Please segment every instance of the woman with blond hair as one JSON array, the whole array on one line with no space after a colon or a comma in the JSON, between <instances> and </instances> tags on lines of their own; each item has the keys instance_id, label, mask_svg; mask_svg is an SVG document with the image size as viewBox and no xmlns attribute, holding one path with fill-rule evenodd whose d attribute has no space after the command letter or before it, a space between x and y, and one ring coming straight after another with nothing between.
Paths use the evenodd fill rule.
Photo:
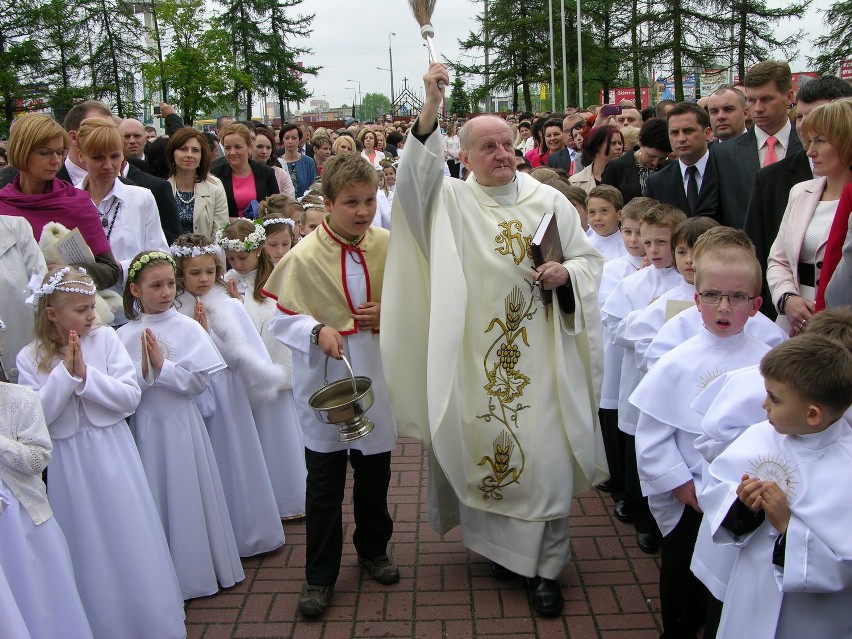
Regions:
<instances>
[{"instance_id":1,"label":"woman with blond hair","mask_svg":"<svg viewBox=\"0 0 852 639\"><path fill-rule=\"evenodd\" d=\"M111 120L97 117L83 120L77 133L77 143L87 168L87 175L78 187L89 195L100 216L101 225L115 257L122 266L122 272L126 274L132 258L143 250L168 250L168 245L162 228L156 203L150 190L124 183L119 179L124 159L123 152L123 137L120 130ZM123 278L114 288L119 295L123 292ZM120 313L116 315L116 323L123 324L125 319Z\"/></svg>"},{"instance_id":2,"label":"woman with blond hair","mask_svg":"<svg viewBox=\"0 0 852 639\"><path fill-rule=\"evenodd\" d=\"M776 322L793 337L803 330L814 311L815 293L818 284L830 228L834 220L841 194L852 181L852 99L846 98L818 106L807 115L802 124L802 132L809 141L807 154L812 163L815 179L799 183L792 188L777 236L770 250L766 275L773 302L779 313Z\"/></svg>"},{"instance_id":3,"label":"woman with blond hair","mask_svg":"<svg viewBox=\"0 0 852 639\"><path fill-rule=\"evenodd\" d=\"M78 264L86 267L99 289L105 289L117 283L121 275L121 268L116 262L103 228L98 211L86 194L56 177L67 155L69 139L63 127L45 114L26 114L15 120L7 144L10 165L19 171L11 183L0 189L0 215L22 217L29 222L36 240L40 240L44 227L51 222L57 222L70 230L78 229L95 258L95 264Z\"/></svg>"}]
</instances>

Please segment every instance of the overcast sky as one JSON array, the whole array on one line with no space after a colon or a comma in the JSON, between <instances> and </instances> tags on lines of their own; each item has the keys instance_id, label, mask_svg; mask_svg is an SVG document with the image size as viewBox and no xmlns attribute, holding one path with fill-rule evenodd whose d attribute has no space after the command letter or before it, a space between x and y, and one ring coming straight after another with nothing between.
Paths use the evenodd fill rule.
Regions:
<instances>
[{"instance_id":1,"label":"overcast sky","mask_svg":"<svg viewBox=\"0 0 852 639\"><path fill-rule=\"evenodd\" d=\"M304 41L314 52L303 57L304 64L323 66L317 77L305 76L312 97L327 100L332 107L344 103L351 105L354 97L349 85L357 91L359 81L362 96L372 91L390 95L390 73L375 67L389 68L388 34L394 32L396 36L391 36L395 92L401 92L404 77L415 93L422 92L422 77L427 65L427 51L420 36L420 29L405 0L304 0L301 10L316 13L310 38ZM432 21L435 31L435 45L439 54L456 60L460 55L458 41L477 28L476 16L482 9L482 0L437 0ZM815 9L828 7L831 0L815 0L804 21L779 25L778 34L783 36L792 32L800 26L808 31L805 45L800 50L809 51L811 39L822 32L822 19ZM794 72L807 70L805 58L801 56L791 64ZM566 0L566 12L576 12L576 6L573 0ZM556 24L561 0L553 0ZM557 65L561 66L561 53L556 50ZM770 6L778 6L782 1L769 0ZM311 108L306 104L302 104L303 111Z\"/></svg>"}]
</instances>

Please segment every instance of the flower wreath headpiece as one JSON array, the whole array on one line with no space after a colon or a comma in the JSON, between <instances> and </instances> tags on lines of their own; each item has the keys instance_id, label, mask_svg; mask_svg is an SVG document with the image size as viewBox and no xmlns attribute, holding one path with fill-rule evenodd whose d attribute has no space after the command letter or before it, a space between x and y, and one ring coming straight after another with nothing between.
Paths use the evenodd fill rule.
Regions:
<instances>
[{"instance_id":1,"label":"flower wreath headpiece","mask_svg":"<svg viewBox=\"0 0 852 639\"><path fill-rule=\"evenodd\" d=\"M262 220L261 223L264 228L271 225L284 224L288 226L293 230L295 229L295 222L288 218L272 218L270 219Z\"/></svg>"},{"instance_id":2,"label":"flower wreath headpiece","mask_svg":"<svg viewBox=\"0 0 852 639\"><path fill-rule=\"evenodd\" d=\"M172 245L170 248L170 252L173 257L182 259L189 257L198 257L204 255L217 255L221 254L221 249L216 243L203 246L196 246L192 247L188 246L182 246Z\"/></svg>"},{"instance_id":3,"label":"flower wreath headpiece","mask_svg":"<svg viewBox=\"0 0 852 639\"><path fill-rule=\"evenodd\" d=\"M166 261L177 271L177 267L175 262L170 254L162 251L153 251L143 255L133 262L132 263L128 272L127 282L133 282L136 277L143 267L152 261L158 259Z\"/></svg>"},{"instance_id":4,"label":"flower wreath headpiece","mask_svg":"<svg viewBox=\"0 0 852 639\"><path fill-rule=\"evenodd\" d=\"M256 250L265 239L266 235L263 225L256 223L254 231L242 240L224 238L224 231L231 225L228 225L217 231L215 239L216 244L225 250L229 250L241 252L250 252Z\"/></svg>"},{"instance_id":5,"label":"flower wreath headpiece","mask_svg":"<svg viewBox=\"0 0 852 639\"><path fill-rule=\"evenodd\" d=\"M69 265L57 270L46 282L37 274L33 274L28 284L31 294L24 302L30 305L36 304L39 298L50 295L56 291L60 291L88 295L95 295L96 288L93 282L80 279L71 279L63 281L64 277L73 270ZM86 269L78 266L75 270L79 275L88 276Z\"/></svg>"}]
</instances>

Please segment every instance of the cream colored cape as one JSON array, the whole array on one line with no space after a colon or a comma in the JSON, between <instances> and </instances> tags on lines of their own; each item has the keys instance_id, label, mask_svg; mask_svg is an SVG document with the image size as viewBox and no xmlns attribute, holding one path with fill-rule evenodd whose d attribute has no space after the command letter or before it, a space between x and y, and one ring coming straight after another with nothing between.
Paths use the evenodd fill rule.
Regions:
<instances>
[{"instance_id":1,"label":"cream colored cape","mask_svg":"<svg viewBox=\"0 0 852 639\"><path fill-rule=\"evenodd\" d=\"M430 446L458 501L471 508L530 521L543 521L568 516L572 496L605 479L606 467L597 416L603 359L597 292L603 261L583 233L576 210L559 192L519 173L518 204L502 208L470 178L465 182L444 178L440 135L432 134L424 145L413 137L409 140L397 183L383 297L381 345L385 373L400 434L417 437ZM564 316L555 305L546 316L531 284L532 264L528 242L545 212L555 212L578 311ZM436 527L446 531L458 522L451 514Z\"/></svg>"},{"instance_id":2,"label":"cream colored cape","mask_svg":"<svg viewBox=\"0 0 852 639\"><path fill-rule=\"evenodd\" d=\"M340 238L324 222L315 231L304 238L289 252L281 260L263 287L263 294L275 300L279 310L290 315L306 314L346 335L356 333L358 329L357 323L351 316L355 311L348 292L345 268L347 251L355 252L364 260L368 301L380 302L388 240L388 231L371 225L363 236L352 244Z\"/></svg>"}]
</instances>

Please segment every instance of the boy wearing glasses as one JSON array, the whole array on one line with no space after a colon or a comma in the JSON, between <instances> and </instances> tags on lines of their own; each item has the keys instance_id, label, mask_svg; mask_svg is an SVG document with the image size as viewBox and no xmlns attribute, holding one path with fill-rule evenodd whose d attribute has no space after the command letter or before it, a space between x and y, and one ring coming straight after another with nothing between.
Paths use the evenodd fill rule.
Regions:
<instances>
[{"instance_id":1,"label":"boy wearing glasses","mask_svg":"<svg viewBox=\"0 0 852 639\"><path fill-rule=\"evenodd\" d=\"M690 564L702 516L696 495L704 486L703 459L693 443L701 432L700 415L689 406L700 391L724 372L757 364L770 347L743 330L747 321L759 311L762 276L761 268L753 253L741 246L716 246L700 253L695 266L695 302L701 316L703 327L698 334L664 355L644 378L630 397L630 402L640 411L636 432L636 454L641 487L663 536L660 581L661 613L665 637L695 636L705 620L708 593L704 586L690 571Z\"/></svg>"}]
</instances>

